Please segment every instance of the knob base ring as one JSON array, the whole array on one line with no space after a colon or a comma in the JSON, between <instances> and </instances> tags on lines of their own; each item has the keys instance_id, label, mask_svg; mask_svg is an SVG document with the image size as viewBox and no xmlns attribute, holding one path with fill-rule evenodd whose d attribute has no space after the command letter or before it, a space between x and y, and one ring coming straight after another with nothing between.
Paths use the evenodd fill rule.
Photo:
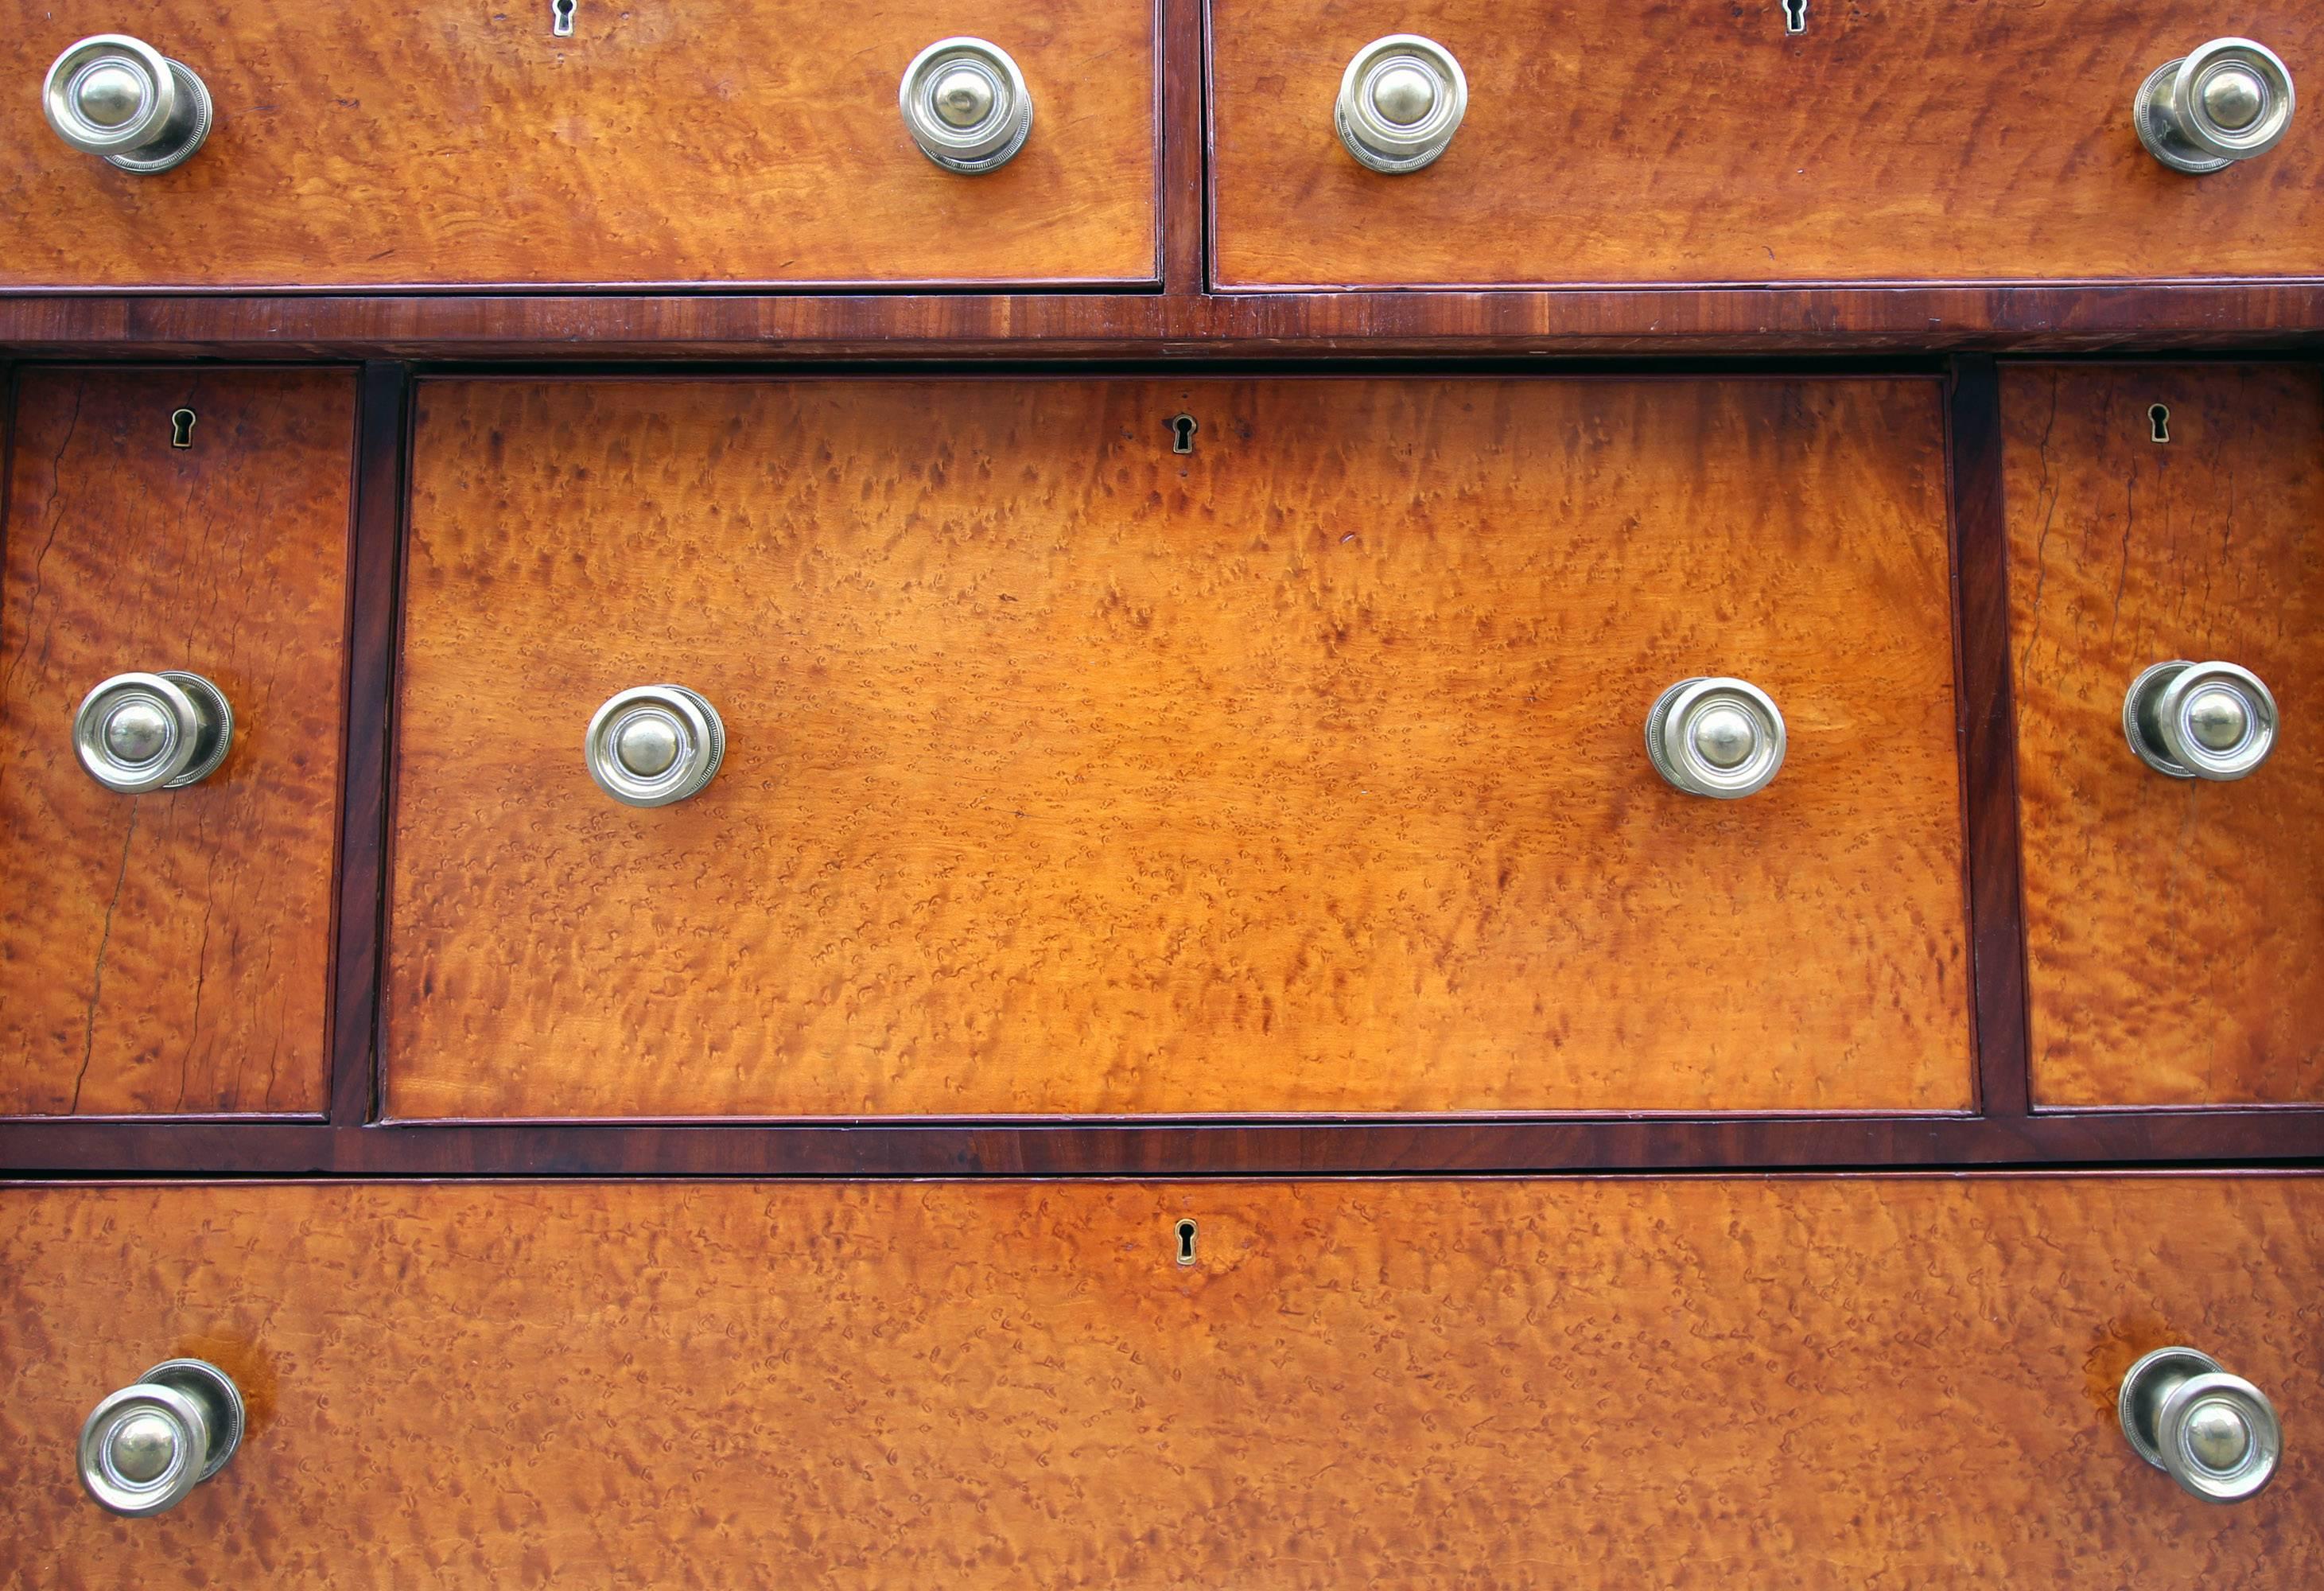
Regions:
<instances>
[{"instance_id":1,"label":"knob base ring","mask_svg":"<svg viewBox=\"0 0 2324 1591\"><path fill-rule=\"evenodd\" d=\"M145 1372L139 1381L174 1389L199 1401L207 1418L208 1441L207 1457L197 1477L197 1484L214 1477L236 1453L246 1426L246 1410L242 1395L231 1377L217 1366L200 1359L179 1358L162 1362Z\"/></svg>"},{"instance_id":2,"label":"knob base ring","mask_svg":"<svg viewBox=\"0 0 2324 1591\"><path fill-rule=\"evenodd\" d=\"M2185 139L2177 129L2171 108L2173 86L2186 58L2181 57L2163 63L2147 77L2135 96L2134 122L2142 144L2160 163L2181 173L2198 176L2215 173L2235 164L2235 160L2209 153Z\"/></svg>"},{"instance_id":3,"label":"knob base ring","mask_svg":"<svg viewBox=\"0 0 2324 1591\"><path fill-rule=\"evenodd\" d=\"M213 102L205 84L198 75L174 59L163 58L176 90L176 107L159 139L129 152L100 155L108 163L124 171L143 175L163 173L189 161L204 146L213 125Z\"/></svg>"},{"instance_id":4,"label":"knob base ring","mask_svg":"<svg viewBox=\"0 0 2324 1591\"><path fill-rule=\"evenodd\" d=\"M2163 1402L2186 1382L2198 1375L2218 1374L2222 1368L2218 1361L2196 1349L2181 1346L2166 1346L2146 1353L2126 1371L2117 1394L2117 1417L2126 1438L2142 1458L2156 1469L2167 1469L2158 1435L2158 1418Z\"/></svg>"}]
</instances>

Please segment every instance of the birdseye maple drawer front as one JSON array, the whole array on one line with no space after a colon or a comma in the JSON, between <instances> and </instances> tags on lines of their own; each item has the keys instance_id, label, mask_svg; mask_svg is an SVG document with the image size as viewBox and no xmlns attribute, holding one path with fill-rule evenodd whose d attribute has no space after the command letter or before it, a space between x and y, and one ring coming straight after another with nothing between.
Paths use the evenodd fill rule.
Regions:
<instances>
[{"instance_id":1,"label":"birdseye maple drawer front","mask_svg":"<svg viewBox=\"0 0 2324 1591\"><path fill-rule=\"evenodd\" d=\"M390 1114L409 1117L1962 1108L1970 1091L1940 386L1922 380L432 380L420 386L403 629L384 1060ZM1649 760L1646 720L1672 686L1732 677L1669 721L1687 779L1757 778L1787 745L1771 783L1738 800L1689 794Z\"/></svg>"},{"instance_id":2,"label":"birdseye maple drawer front","mask_svg":"<svg viewBox=\"0 0 2324 1591\"><path fill-rule=\"evenodd\" d=\"M38 371L21 376L8 476L0 627L0 1115L315 1113L326 1105L324 1025L340 763L355 382L351 372Z\"/></svg>"},{"instance_id":3,"label":"birdseye maple drawer front","mask_svg":"<svg viewBox=\"0 0 2324 1591\"><path fill-rule=\"evenodd\" d=\"M2027 365L2006 369L2003 382L2012 628L2035 1099L2061 1106L2324 1101L2324 384L2315 365Z\"/></svg>"},{"instance_id":4,"label":"birdseye maple drawer front","mask_svg":"<svg viewBox=\"0 0 2324 1591\"><path fill-rule=\"evenodd\" d=\"M2324 1270L2324 1184L2313 1178L1923 1179L1133 1184L428 1184L19 1189L0 1194L0 1508L19 1586L959 1586L991 1587L1768 1586L2312 1586L2324 1580L2324 1363L2312 1319ZM168 1357L206 1359L237 1384L246 1415L234 1456L166 1513L125 1521L103 1512L76 1481L75 1438L97 1401ZM2125 1438L2116 1394L2135 1359L2157 1346L2192 1346L2249 1382L2281 1420L2281 1465L2266 1490L2228 1507L2186 1494Z\"/></svg>"},{"instance_id":5,"label":"birdseye maple drawer front","mask_svg":"<svg viewBox=\"0 0 2324 1591\"><path fill-rule=\"evenodd\" d=\"M0 0L0 69L9 79L0 135L0 287L596 286L1136 282L1157 277L1157 51L1153 0L1052 0L1033 7L979 0L902 0L872 7L788 0L392 0L357 12L304 0ZM186 155L206 98L208 134ZM75 54L69 48L92 34L119 37Z\"/></svg>"},{"instance_id":6,"label":"birdseye maple drawer front","mask_svg":"<svg viewBox=\"0 0 2324 1591\"><path fill-rule=\"evenodd\" d=\"M1827 0L1674 0L1515 7L1496 0L1212 0L1211 103L1215 276L1225 287L1692 283L2314 276L2324 255L2324 123L2292 101L2324 89L2324 10L2309 0L2256 0L2227 9L2196 0L1918 0L1857 6ZM2174 159L2224 168L2200 176L2169 167L2142 143L2135 105L2152 73L2171 61L2190 62L2157 79L2149 131Z\"/></svg>"}]
</instances>

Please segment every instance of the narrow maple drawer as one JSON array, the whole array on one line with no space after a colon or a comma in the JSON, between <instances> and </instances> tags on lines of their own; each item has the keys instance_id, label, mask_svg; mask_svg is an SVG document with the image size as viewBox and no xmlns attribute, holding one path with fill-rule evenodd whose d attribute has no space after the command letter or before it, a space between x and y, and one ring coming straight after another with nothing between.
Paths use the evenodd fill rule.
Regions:
<instances>
[{"instance_id":1,"label":"narrow maple drawer","mask_svg":"<svg viewBox=\"0 0 2324 1591\"><path fill-rule=\"evenodd\" d=\"M404 613L383 1065L397 1117L779 1117L1966 1107L1971 1077L1940 386L1910 380L431 380L420 387Z\"/></svg>"},{"instance_id":2,"label":"narrow maple drawer","mask_svg":"<svg viewBox=\"0 0 2324 1591\"><path fill-rule=\"evenodd\" d=\"M2129 365L2088 367L2031 364L2006 368L2003 383L2011 611L2034 1099L2055 1105L2222 1105L2324 1101L2324 385L2314 365Z\"/></svg>"},{"instance_id":3,"label":"narrow maple drawer","mask_svg":"<svg viewBox=\"0 0 2324 1591\"><path fill-rule=\"evenodd\" d=\"M21 375L6 495L5 587L0 587L0 1115L295 1114L320 1112L327 1098L325 1035L342 743L355 380L350 371L44 370Z\"/></svg>"}]
</instances>

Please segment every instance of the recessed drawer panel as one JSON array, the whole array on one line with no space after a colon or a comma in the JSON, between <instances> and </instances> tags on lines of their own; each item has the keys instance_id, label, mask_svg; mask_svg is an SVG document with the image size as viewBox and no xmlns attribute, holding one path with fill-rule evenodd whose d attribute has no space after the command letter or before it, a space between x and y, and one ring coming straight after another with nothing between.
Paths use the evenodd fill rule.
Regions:
<instances>
[{"instance_id":1,"label":"recessed drawer panel","mask_svg":"<svg viewBox=\"0 0 2324 1591\"><path fill-rule=\"evenodd\" d=\"M10 86L0 117L0 286L135 288L1009 283L1151 280L1157 273L1156 15L1150 0L1065 0L1029 8L982 0L906 0L872 8L787 0L395 0L355 11L295 0L194 5L183 0L0 0L0 73ZM44 120L42 86L52 60L84 35L127 34L200 79L214 111L208 140L181 166L134 174L66 143ZM899 109L899 84L924 48L963 34L996 46L1021 80L1033 116L1019 153L980 175L956 174L921 154ZM136 103L136 58L107 78L108 57L67 69L59 93L80 85L65 115L121 116ZM999 60L975 56L962 104L1000 119L994 136L970 126L973 159L995 159L1020 128L999 108L1014 91Z\"/></svg>"},{"instance_id":2,"label":"recessed drawer panel","mask_svg":"<svg viewBox=\"0 0 2324 1591\"><path fill-rule=\"evenodd\" d=\"M2003 380L2012 622L2034 1091L2038 1102L2067 1105L2236 1104L2324 1100L2324 390L2315 365L2130 365L2090 368L2035 365L2008 369Z\"/></svg>"},{"instance_id":3,"label":"recessed drawer panel","mask_svg":"<svg viewBox=\"0 0 2324 1591\"><path fill-rule=\"evenodd\" d=\"M318 1113L326 1100L324 1032L338 806L355 383L350 372L45 372L21 377L7 486L4 603L0 603L0 1115Z\"/></svg>"},{"instance_id":4,"label":"recessed drawer panel","mask_svg":"<svg viewBox=\"0 0 2324 1591\"><path fill-rule=\"evenodd\" d=\"M1925 1179L1176 1185L338 1185L15 1189L0 1205L0 1510L20 1586L954 1585L1001 1587L1606 1586L1957 1586L1960 1585L2312 1586L2324 1579L2324 1487L2316 1457L2324 1371L2311 1322L2324 1261L2324 1185L2312 1178ZM169 1356L206 1358L240 1383L247 1432L225 1468L165 1514L124 1522L100 1512L75 1481L74 1438L97 1400ZM2192 1346L2249 1381L2279 1411L2285 1446L2273 1486L2233 1507L2196 1499L2137 1457L2116 1423L2116 1388L2144 1351Z\"/></svg>"},{"instance_id":5,"label":"recessed drawer panel","mask_svg":"<svg viewBox=\"0 0 2324 1591\"><path fill-rule=\"evenodd\" d=\"M2192 0L1921 0L1863 6L1830 0L1668 0L1516 8L1494 0L1213 0L1212 104L1216 278L1226 287L2177 279L2214 276L2314 277L2324 256L2324 129L2303 109L2273 148L2206 176L2170 170L2141 145L2133 105L2149 73L2223 35L2248 35L2288 69L2292 97L2324 86L2324 10L2305 0L2261 0L2227 11ZM1397 175L1360 165L1334 129L1343 78L1356 62L1356 109L1397 118L1358 140L1398 164L1439 143L1458 88L1440 61L1365 48L1397 34L1418 35L1448 51L1466 86L1465 111L1434 163ZM2198 57L2195 69L2221 116L2248 117L2243 143L2263 141L2286 96L2241 108L2230 88L2261 81L2249 61Z\"/></svg>"},{"instance_id":6,"label":"recessed drawer panel","mask_svg":"<svg viewBox=\"0 0 2324 1591\"><path fill-rule=\"evenodd\" d=\"M740 382L430 381L421 387L408 569L387 996L386 1099L396 1116L803 1116L1962 1107L1970 1100L1940 387L1932 380L1554 381L1365 379L1194 384L1035 380ZM1665 689L1697 677L1738 678L1767 693L1789 748L1771 783L1739 800L1684 793L1649 761L1644 725ZM1740 693L1686 721L1702 746L1772 747ZM585 765L593 723L601 773L618 743L659 806L622 805Z\"/></svg>"}]
</instances>

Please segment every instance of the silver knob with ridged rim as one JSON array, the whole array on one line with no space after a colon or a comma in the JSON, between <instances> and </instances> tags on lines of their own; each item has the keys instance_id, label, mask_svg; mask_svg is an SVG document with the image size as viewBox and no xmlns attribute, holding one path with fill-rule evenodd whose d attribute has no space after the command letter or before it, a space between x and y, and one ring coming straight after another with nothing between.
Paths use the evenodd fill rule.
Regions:
<instances>
[{"instance_id":1,"label":"silver knob with ridged rim","mask_svg":"<svg viewBox=\"0 0 2324 1591\"><path fill-rule=\"evenodd\" d=\"M87 694L76 714L72 732L76 753L86 772L107 789L130 795L189 786L206 779L223 763L231 747L235 719L224 693L204 677L181 671L122 673L102 682Z\"/></svg>"},{"instance_id":2,"label":"silver knob with ridged rim","mask_svg":"<svg viewBox=\"0 0 2324 1591\"><path fill-rule=\"evenodd\" d=\"M1468 93L1464 74L1454 56L1442 45L1418 35L1393 34L1375 41L1355 54L1344 72L1335 106L1334 123L1347 152L1368 169L1388 174L1415 172L1442 157L1464 117Z\"/></svg>"},{"instance_id":3,"label":"silver knob with ridged rim","mask_svg":"<svg viewBox=\"0 0 2324 1591\"><path fill-rule=\"evenodd\" d=\"M973 175L991 171L1014 158L1028 140L1033 116L1033 100L1021 72L1007 52L986 40L956 36L936 42L916 56L905 71L899 89L899 106L908 131L922 153L945 170Z\"/></svg>"},{"instance_id":4,"label":"silver knob with ridged rim","mask_svg":"<svg viewBox=\"0 0 2324 1591\"><path fill-rule=\"evenodd\" d=\"M592 717L585 739L585 756L591 777L605 793L625 805L646 808L668 805L692 797L709 784L722 764L726 741L722 719L708 699L686 687L665 684L628 689L609 698Z\"/></svg>"},{"instance_id":5,"label":"silver knob with ridged rim","mask_svg":"<svg viewBox=\"0 0 2324 1591\"><path fill-rule=\"evenodd\" d=\"M230 1376L215 1365L198 1359L172 1359L149 1369L136 1383L106 1396L88 1417L80 1434L78 1451L79 1475L93 1499L113 1512L133 1517L155 1515L176 1506L198 1485L217 1474L238 1449L245 1422L244 1401Z\"/></svg>"},{"instance_id":6,"label":"silver knob with ridged rim","mask_svg":"<svg viewBox=\"0 0 2324 1591\"><path fill-rule=\"evenodd\" d=\"M2163 164L2186 174L2205 175L2265 153L2286 135L2297 99L2288 67L2271 50L2251 40L2231 37L2211 40L2186 56L2163 63L2144 79L2135 100L2135 125L2144 146Z\"/></svg>"},{"instance_id":7,"label":"silver knob with ridged rim","mask_svg":"<svg viewBox=\"0 0 2324 1591\"><path fill-rule=\"evenodd\" d=\"M1646 747L1653 764L1672 786L1690 793L1717 799L1738 799L1763 789L1781 768L1786 751L1786 733L1781 714L1766 692L1740 679L1704 677L1682 680L1664 690L1649 712L1646 730Z\"/></svg>"},{"instance_id":8,"label":"silver knob with ridged rim","mask_svg":"<svg viewBox=\"0 0 2324 1591\"><path fill-rule=\"evenodd\" d=\"M2135 679L2126 694L2122 715L2124 732L2133 752L2150 767L2172 778L2228 781L2243 779L2259 768L2272 754L2277 735L2277 708L2270 689L2252 672L2230 662L2175 660L2149 666Z\"/></svg>"},{"instance_id":9,"label":"silver knob with ridged rim","mask_svg":"<svg viewBox=\"0 0 2324 1591\"><path fill-rule=\"evenodd\" d=\"M2215 1358L2187 1346L2168 1346L2144 1355L2126 1373L2117 1397L2117 1414L2123 1431L2135 1451L2195 1496L2217 1503L2239 1502L2259 1494L2273 1477L2280 1464L2282 1441L2281 1422L2270 1401L2250 1382L2226 1373Z\"/></svg>"},{"instance_id":10,"label":"silver knob with ridged rim","mask_svg":"<svg viewBox=\"0 0 2324 1591\"><path fill-rule=\"evenodd\" d=\"M201 148L211 130L213 104L199 76L139 40L126 35L101 34L82 39L68 47L51 66L42 88L43 110L51 128L70 147L100 156L120 170L141 174L160 173L183 163Z\"/></svg>"}]
</instances>

